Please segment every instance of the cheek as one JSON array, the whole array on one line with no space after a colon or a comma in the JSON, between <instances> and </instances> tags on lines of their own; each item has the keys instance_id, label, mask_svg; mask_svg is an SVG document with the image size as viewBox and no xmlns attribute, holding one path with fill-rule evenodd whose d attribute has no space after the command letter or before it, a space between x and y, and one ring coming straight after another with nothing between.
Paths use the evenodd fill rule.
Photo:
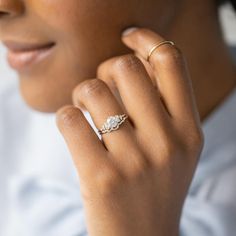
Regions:
<instances>
[{"instance_id":1,"label":"cheek","mask_svg":"<svg viewBox=\"0 0 236 236\"><path fill-rule=\"evenodd\" d=\"M70 24L68 23L71 23L79 16L82 11L82 8L80 11L80 6L79 2L81 1L70 0L64 1L66 0L54 0L50 1L46 0L30 0L27 6L30 10L29 11L33 13L34 18L36 17L43 22L44 22L47 27L51 27L51 29L58 30L65 28L67 28Z\"/></svg>"},{"instance_id":2,"label":"cheek","mask_svg":"<svg viewBox=\"0 0 236 236\"><path fill-rule=\"evenodd\" d=\"M80 65L82 70L89 71L91 72L98 63L114 55L121 53L127 52L127 48L122 43L120 39L121 31L132 18L127 9L126 14L122 14L124 6L123 7L120 0L115 0L111 3L104 0L53 0L49 1L43 0L31 0L29 4L35 16L37 16L39 21L44 28L43 31L48 33L51 38L57 42L60 49L64 51L64 55L69 57L68 58L71 63L75 62L76 66Z\"/></svg>"},{"instance_id":3,"label":"cheek","mask_svg":"<svg viewBox=\"0 0 236 236\"><path fill-rule=\"evenodd\" d=\"M50 0L52 1L44 0L39 1L37 0L31 0L27 5L29 12L32 12L34 18L37 17L43 23L55 31L61 32L64 30L68 31L72 31L75 29L79 30L82 32L86 32L90 30L87 26L93 27L100 28L99 24L108 23L112 22L108 20L112 16L112 21L116 21L115 17L117 16L121 17L119 10L120 6L119 1L114 0L117 4L110 3L105 0Z\"/></svg>"},{"instance_id":4,"label":"cheek","mask_svg":"<svg viewBox=\"0 0 236 236\"><path fill-rule=\"evenodd\" d=\"M38 22L42 27L41 30L47 37L56 42L56 47L53 56L47 63L37 68L29 74L21 75L21 92L26 102L34 109L45 112L54 112L63 105L71 103L71 93L74 87L80 82L86 79L95 78L97 66L103 61L111 57L128 52L128 49L121 43L120 34L123 24L119 20L109 21L109 16L103 14L100 7L99 11L90 9L94 7L88 4L80 5L79 9L75 8L80 4L74 4L75 1L71 1L62 8L64 1L58 1L50 4L43 1L31 1L31 8L37 18Z\"/></svg>"},{"instance_id":5,"label":"cheek","mask_svg":"<svg viewBox=\"0 0 236 236\"><path fill-rule=\"evenodd\" d=\"M71 102L71 93L74 87L80 82L84 80L96 77L96 70L98 65L103 61L111 57L131 52L122 43L120 38L122 29L132 24L145 25L151 25L150 21L156 18L153 16L147 17L148 13L152 12L150 8L144 9L145 13L141 10L142 6L137 11L137 15L133 12L135 0L126 2L119 0L112 0L112 2L103 0L33 0L29 0L28 6L33 17L41 27L41 33L57 43L54 55L47 65L28 75L22 75L21 86L22 95L30 106L38 110L46 112L54 112L62 106ZM146 23L144 19L149 19Z\"/></svg>"}]
</instances>

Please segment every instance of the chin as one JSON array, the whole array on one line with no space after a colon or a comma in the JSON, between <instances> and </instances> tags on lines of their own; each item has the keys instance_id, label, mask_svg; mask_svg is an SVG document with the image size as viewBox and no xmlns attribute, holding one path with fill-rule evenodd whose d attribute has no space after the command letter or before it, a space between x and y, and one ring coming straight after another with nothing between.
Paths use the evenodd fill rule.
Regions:
<instances>
[{"instance_id":1,"label":"chin","mask_svg":"<svg viewBox=\"0 0 236 236\"><path fill-rule=\"evenodd\" d=\"M59 101L48 102L48 100L50 101L50 98L46 99L46 97L43 99L39 99L38 97L30 96L27 94L21 93L24 100L27 106L31 108L32 110L43 113L56 113L57 110L63 106L66 105L72 104L72 100L71 102L69 98L67 102L63 101Z\"/></svg>"},{"instance_id":2,"label":"chin","mask_svg":"<svg viewBox=\"0 0 236 236\"><path fill-rule=\"evenodd\" d=\"M36 111L43 113L54 113L60 108L65 105L73 104L71 96L71 91L66 90L50 90L50 86L46 89L38 86L35 88L30 87L23 83L20 83L20 91L21 95L27 106ZM60 93L55 92L60 91Z\"/></svg>"}]
</instances>

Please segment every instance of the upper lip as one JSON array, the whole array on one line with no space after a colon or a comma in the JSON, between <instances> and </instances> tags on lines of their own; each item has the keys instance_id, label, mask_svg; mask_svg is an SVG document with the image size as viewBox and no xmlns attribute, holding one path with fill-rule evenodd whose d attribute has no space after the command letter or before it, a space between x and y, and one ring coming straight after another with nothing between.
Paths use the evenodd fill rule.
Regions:
<instances>
[{"instance_id":1,"label":"upper lip","mask_svg":"<svg viewBox=\"0 0 236 236\"><path fill-rule=\"evenodd\" d=\"M3 41L3 44L10 50L14 52L19 52L30 51L40 49L51 47L55 45L55 43L54 42L36 43L19 42L8 40L7 41Z\"/></svg>"}]
</instances>

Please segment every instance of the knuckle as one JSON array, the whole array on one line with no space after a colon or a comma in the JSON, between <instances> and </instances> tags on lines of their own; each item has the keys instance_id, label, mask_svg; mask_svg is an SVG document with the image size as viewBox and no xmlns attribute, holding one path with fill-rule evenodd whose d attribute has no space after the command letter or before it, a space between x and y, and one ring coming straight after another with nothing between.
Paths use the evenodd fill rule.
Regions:
<instances>
[{"instance_id":1,"label":"knuckle","mask_svg":"<svg viewBox=\"0 0 236 236\"><path fill-rule=\"evenodd\" d=\"M103 63L99 64L96 71L97 77L101 79L101 78L105 77L108 71L107 68L109 68L108 66L109 62L108 61L104 61L106 62L101 62Z\"/></svg>"},{"instance_id":2,"label":"knuckle","mask_svg":"<svg viewBox=\"0 0 236 236\"><path fill-rule=\"evenodd\" d=\"M98 78L108 85L108 87L116 87L114 79L112 78L111 69L112 59L109 60L105 62L104 62L98 66L97 70L96 74L97 72L97 78Z\"/></svg>"},{"instance_id":3,"label":"knuckle","mask_svg":"<svg viewBox=\"0 0 236 236\"><path fill-rule=\"evenodd\" d=\"M157 168L160 168L160 166L164 167L168 167L173 161L180 157L183 157L182 144L178 139L178 138L170 138L164 141L163 140L159 143L159 147L158 147L160 155L159 155L157 163L158 164Z\"/></svg>"},{"instance_id":4,"label":"knuckle","mask_svg":"<svg viewBox=\"0 0 236 236\"><path fill-rule=\"evenodd\" d=\"M164 159L168 160L174 158L172 157L176 156L178 148L177 150L176 145L170 142L169 142L165 144L164 151Z\"/></svg>"},{"instance_id":5,"label":"knuckle","mask_svg":"<svg viewBox=\"0 0 236 236\"><path fill-rule=\"evenodd\" d=\"M143 67L143 65L139 58L132 54L128 54L117 58L114 63L113 67L114 69L122 72L126 72L132 70L136 71L142 69Z\"/></svg>"},{"instance_id":6,"label":"knuckle","mask_svg":"<svg viewBox=\"0 0 236 236\"><path fill-rule=\"evenodd\" d=\"M70 105L66 106L65 106L57 111L56 118L57 118L56 120L59 127L60 128L62 128L64 126L68 126L72 124L76 121L78 120L78 109Z\"/></svg>"},{"instance_id":7,"label":"knuckle","mask_svg":"<svg viewBox=\"0 0 236 236\"><path fill-rule=\"evenodd\" d=\"M127 175L127 179L130 181L135 182L142 180L150 171L151 169L149 165L145 159L141 159L143 160L138 160L134 162L133 161L132 169L131 167Z\"/></svg>"},{"instance_id":8,"label":"knuckle","mask_svg":"<svg viewBox=\"0 0 236 236\"><path fill-rule=\"evenodd\" d=\"M98 96L103 93L106 88L106 86L104 82L102 80L98 79L91 79L84 82L79 86L78 90L80 91L77 93L84 97L94 97Z\"/></svg>"},{"instance_id":9,"label":"knuckle","mask_svg":"<svg viewBox=\"0 0 236 236\"><path fill-rule=\"evenodd\" d=\"M98 78L101 79L106 77L109 76L110 70L109 70L114 59L112 58L109 59L105 61L104 61L98 65L96 72Z\"/></svg>"},{"instance_id":10,"label":"knuckle","mask_svg":"<svg viewBox=\"0 0 236 236\"><path fill-rule=\"evenodd\" d=\"M96 185L98 189L100 195L104 197L108 197L112 195L120 189L122 179L121 176L116 169L109 167L110 168L105 168L99 172L96 176Z\"/></svg>"},{"instance_id":11,"label":"knuckle","mask_svg":"<svg viewBox=\"0 0 236 236\"><path fill-rule=\"evenodd\" d=\"M81 84L78 85L73 89L72 94L72 99L74 104L77 104L79 101L78 97L79 93L79 85Z\"/></svg>"},{"instance_id":12,"label":"knuckle","mask_svg":"<svg viewBox=\"0 0 236 236\"><path fill-rule=\"evenodd\" d=\"M191 144L190 146L192 151L194 152L198 152L202 150L204 145L204 136L203 132L201 128L196 128L196 129L192 136L191 140Z\"/></svg>"},{"instance_id":13,"label":"knuckle","mask_svg":"<svg viewBox=\"0 0 236 236\"><path fill-rule=\"evenodd\" d=\"M188 136L186 140L186 135L182 138L185 140L183 149L185 156L187 156L191 158L192 161L194 159L191 157L199 157L204 145L204 136L203 132L201 128L197 126L196 126L193 128L192 126L191 130L187 131L186 133Z\"/></svg>"}]
</instances>

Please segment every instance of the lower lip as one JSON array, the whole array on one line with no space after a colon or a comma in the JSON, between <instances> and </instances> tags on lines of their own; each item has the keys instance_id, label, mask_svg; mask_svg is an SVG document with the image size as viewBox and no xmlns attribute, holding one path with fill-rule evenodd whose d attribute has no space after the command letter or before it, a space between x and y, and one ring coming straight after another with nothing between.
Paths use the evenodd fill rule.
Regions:
<instances>
[{"instance_id":1,"label":"lower lip","mask_svg":"<svg viewBox=\"0 0 236 236\"><path fill-rule=\"evenodd\" d=\"M37 63L43 60L48 57L51 53L55 45L44 48L27 51L16 52L12 51L8 51L7 58L9 65L14 69L18 71L21 71L26 69L32 65Z\"/></svg>"}]
</instances>

